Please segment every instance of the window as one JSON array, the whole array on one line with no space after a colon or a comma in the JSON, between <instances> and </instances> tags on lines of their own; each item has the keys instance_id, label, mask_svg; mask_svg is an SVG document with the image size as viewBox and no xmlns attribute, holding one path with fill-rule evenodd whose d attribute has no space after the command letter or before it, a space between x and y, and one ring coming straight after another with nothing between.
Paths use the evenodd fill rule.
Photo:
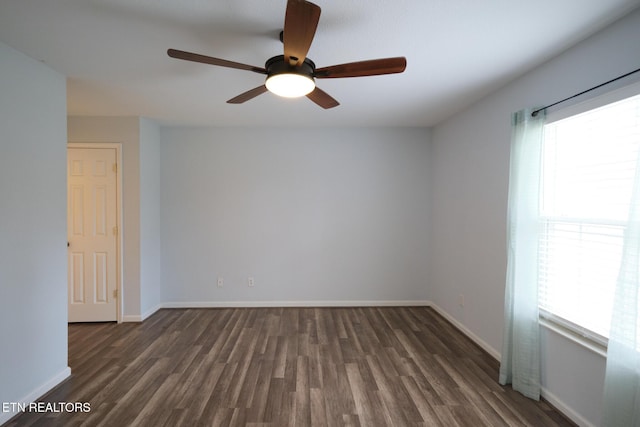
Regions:
<instances>
[{"instance_id":1,"label":"window","mask_svg":"<svg viewBox=\"0 0 640 427\"><path fill-rule=\"evenodd\" d=\"M604 344L609 331L615 285L621 259L623 238L630 206L633 182L636 171L640 146L640 94L556 121L551 117L545 127L542 160L540 208L539 275L540 312L572 330Z\"/></svg>"}]
</instances>

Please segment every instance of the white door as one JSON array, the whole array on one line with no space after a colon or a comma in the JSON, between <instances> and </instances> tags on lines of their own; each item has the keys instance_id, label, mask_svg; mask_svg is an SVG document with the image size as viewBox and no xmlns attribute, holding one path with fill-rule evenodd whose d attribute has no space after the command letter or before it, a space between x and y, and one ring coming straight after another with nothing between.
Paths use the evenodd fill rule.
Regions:
<instances>
[{"instance_id":1,"label":"white door","mask_svg":"<svg viewBox=\"0 0 640 427\"><path fill-rule=\"evenodd\" d=\"M68 193L68 315L69 322L117 321L117 314L117 156L115 148L73 148L68 148Z\"/></svg>"}]
</instances>

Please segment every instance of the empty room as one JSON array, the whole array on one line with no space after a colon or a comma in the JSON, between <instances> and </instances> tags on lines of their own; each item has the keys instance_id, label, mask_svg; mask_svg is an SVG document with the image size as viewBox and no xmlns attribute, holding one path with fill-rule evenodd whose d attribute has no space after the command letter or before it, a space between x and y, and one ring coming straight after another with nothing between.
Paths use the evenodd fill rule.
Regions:
<instances>
[{"instance_id":1,"label":"empty room","mask_svg":"<svg viewBox=\"0 0 640 427\"><path fill-rule=\"evenodd\" d=\"M4 0L0 8L0 426L18 426L627 426L640 425L640 122L640 0L544 0L540 5L493 0L482 2L461 1L187 0Z\"/></svg>"}]
</instances>

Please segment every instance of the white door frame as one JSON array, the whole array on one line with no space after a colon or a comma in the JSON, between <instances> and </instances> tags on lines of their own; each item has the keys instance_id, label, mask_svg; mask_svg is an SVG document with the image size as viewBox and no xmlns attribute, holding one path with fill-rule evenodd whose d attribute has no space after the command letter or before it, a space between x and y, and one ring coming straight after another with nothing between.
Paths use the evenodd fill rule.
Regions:
<instances>
[{"instance_id":1,"label":"white door frame","mask_svg":"<svg viewBox=\"0 0 640 427\"><path fill-rule=\"evenodd\" d=\"M67 142L67 148L104 148L115 149L117 169L116 170L116 225L117 229L116 238L116 282L117 298L116 302L117 312L117 323L122 323L124 299L123 280L123 252L122 248L123 242L123 229L122 225L123 221L122 188L122 143L101 143Z\"/></svg>"}]
</instances>

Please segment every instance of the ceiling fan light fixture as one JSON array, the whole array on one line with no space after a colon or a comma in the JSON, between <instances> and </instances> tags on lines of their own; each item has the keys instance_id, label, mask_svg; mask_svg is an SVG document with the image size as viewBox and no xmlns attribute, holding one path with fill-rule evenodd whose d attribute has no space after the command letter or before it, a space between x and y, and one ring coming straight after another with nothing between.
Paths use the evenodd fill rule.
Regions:
<instances>
[{"instance_id":1,"label":"ceiling fan light fixture","mask_svg":"<svg viewBox=\"0 0 640 427\"><path fill-rule=\"evenodd\" d=\"M241 104L268 91L282 97L300 97L305 96L325 110L338 106L339 102L315 85L315 78L339 78L372 76L404 72L406 65L406 58L402 57L384 58L346 63L316 69L315 64L307 55L317 28L321 11L319 6L307 0L287 0L284 27L280 34L280 40L283 44L284 55L279 55L269 58L266 62L264 68L194 53L172 49L168 49L167 53L170 57L212 65L249 71L267 76L266 81L259 86L244 92L237 96L228 100L228 104Z\"/></svg>"},{"instance_id":2,"label":"ceiling fan light fixture","mask_svg":"<svg viewBox=\"0 0 640 427\"><path fill-rule=\"evenodd\" d=\"M282 73L280 74L270 75L266 80L265 85L270 92L282 97L293 98L305 96L315 89L315 83L313 78L309 76L297 73Z\"/></svg>"},{"instance_id":3,"label":"ceiling fan light fixture","mask_svg":"<svg viewBox=\"0 0 640 427\"><path fill-rule=\"evenodd\" d=\"M304 96L312 92L315 88L315 82L314 78L315 64L311 60L307 58L298 66L293 65L286 61L283 55L278 55L267 60L265 64L265 69L268 76L265 82L266 88L271 92L281 97L294 98Z\"/></svg>"}]
</instances>

